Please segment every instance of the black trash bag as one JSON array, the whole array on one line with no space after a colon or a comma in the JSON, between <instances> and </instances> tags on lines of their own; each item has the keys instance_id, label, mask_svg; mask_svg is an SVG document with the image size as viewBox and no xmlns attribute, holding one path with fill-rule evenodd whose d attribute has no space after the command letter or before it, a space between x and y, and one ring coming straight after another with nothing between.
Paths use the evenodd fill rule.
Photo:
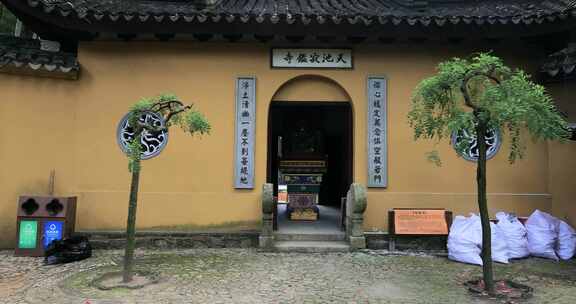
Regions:
<instances>
[{"instance_id":1,"label":"black trash bag","mask_svg":"<svg viewBox=\"0 0 576 304\"><path fill-rule=\"evenodd\" d=\"M91 257L92 253L92 248L87 237L80 236L82 237L73 237L61 240L53 240L45 251L44 265L50 265L68 263L82 260Z\"/></svg>"}]
</instances>

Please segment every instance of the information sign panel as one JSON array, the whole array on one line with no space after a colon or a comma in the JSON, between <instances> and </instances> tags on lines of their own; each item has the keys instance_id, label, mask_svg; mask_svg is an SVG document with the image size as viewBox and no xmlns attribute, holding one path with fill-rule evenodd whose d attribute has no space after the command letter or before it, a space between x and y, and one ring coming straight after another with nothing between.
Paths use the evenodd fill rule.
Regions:
<instances>
[{"instance_id":1,"label":"information sign panel","mask_svg":"<svg viewBox=\"0 0 576 304\"><path fill-rule=\"evenodd\" d=\"M416 209L404 210L398 209L394 209L394 233L397 234L422 235L448 235L448 226L446 218L446 210Z\"/></svg>"}]
</instances>

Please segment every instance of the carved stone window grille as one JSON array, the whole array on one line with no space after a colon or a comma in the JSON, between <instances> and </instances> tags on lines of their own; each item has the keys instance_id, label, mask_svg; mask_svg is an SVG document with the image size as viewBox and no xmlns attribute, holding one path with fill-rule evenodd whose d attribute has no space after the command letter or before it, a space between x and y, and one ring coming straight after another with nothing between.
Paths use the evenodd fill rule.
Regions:
<instances>
[{"instance_id":1,"label":"carved stone window grille","mask_svg":"<svg viewBox=\"0 0 576 304\"><path fill-rule=\"evenodd\" d=\"M467 142L466 147L463 152L456 149L457 153L465 159L471 161L478 161L479 155L477 140L475 134L471 134L465 130L457 132L452 133L452 143L453 147L457 147L461 141ZM500 148L501 144L501 135L498 129L491 128L486 131L485 139L487 147L486 156L487 160L492 158L496 155Z\"/></svg>"},{"instance_id":2,"label":"carved stone window grille","mask_svg":"<svg viewBox=\"0 0 576 304\"><path fill-rule=\"evenodd\" d=\"M142 149L141 156L141 160L149 159L158 155L165 147L168 141L168 131L156 132L143 131L141 139L141 145ZM117 130L117 140L120 147L124 153L128 154L129 150L129 143L134 137L134 131L129 124L129 114L126 114L119 123ZM163 117L156 113L152 112L146 112L139 118L140 122L150 124L156 127L163 127L165 124Z\"/></svg>"}]
</instances>

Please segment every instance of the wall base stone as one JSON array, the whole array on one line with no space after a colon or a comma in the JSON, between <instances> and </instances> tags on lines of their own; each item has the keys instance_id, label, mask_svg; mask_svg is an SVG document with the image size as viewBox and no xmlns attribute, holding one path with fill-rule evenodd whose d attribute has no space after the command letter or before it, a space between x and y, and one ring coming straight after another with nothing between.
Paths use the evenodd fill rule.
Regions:
<instances>
[{"instance_id":1,"label":"wall base stone","mask_svg":"<svg viewBox=\"0 0 576 304\"><path fill-rule=\"evenodd\" d=\"M229 232L177 232L141 231L136 233L136 248L157 249L198 248L257 248L262 245L271 245L273 242L273 237L265 237L261 236L260 231L253 231ZM406 236L404 237L396 237L395 249L399 251L422 251L439 252L446 251L447 236L428 236L420 237ZM94 249L123 249L125 245L125 233L117 231L112 232L92 231L82 231L75 234L88 237ZM375 232L364 232L366 248L374 250L388 249L389 237L387 233Z\"/></svg>"},{"instance_id":2,"label":"wall base stone","mask_svg":"<svg viewBox=\"0 0 576 304\"><path fill-rule=\"evenodd\" d=\"M259 240L259 247L262 249L269 249L273 248L274 244L274 237L272 236L264 236L260 235Z\"/></svg>"},{"instance_id":3,"label":"wall base stone","mask_svg":"<svg viewBox=\"0 0 576 304\"><path fill-rule=\"evenodd\" d=\"M363 237L350 236L349 238L350 246L352 250L361 249L365 249L367 248L366 243L366 238L362 236Z\"/></svg>"},{"instance_id":4,"label":"wall base stone","mask_svg":"<svg viewBox=\"0 0 576 304\"><path fill-rule=\"evenodd\" d=\"M395 236L395 250L402 251L428 251L439 252L447 250L447 236ZM384 249L389 249L389 241L390 237L387 233L373 232L365 232L366 242L366 247L373 250Z\"/></svg>"},{"instance_id":5,"label":"wall base stone","mask_svg":"<svg viewBox=\"0 0 576 304\"><path fill-rule=\"evenodd\" d=\"M228 232L170 232L142 231L136 233L136 248L157 249L196 248L254 248L258 247L259 241L259 231ZM75 234L75 235L88 237L93 248L96 249L124 249L126 236L125 232L80 231Z\"/></svg>"}]
</instances>

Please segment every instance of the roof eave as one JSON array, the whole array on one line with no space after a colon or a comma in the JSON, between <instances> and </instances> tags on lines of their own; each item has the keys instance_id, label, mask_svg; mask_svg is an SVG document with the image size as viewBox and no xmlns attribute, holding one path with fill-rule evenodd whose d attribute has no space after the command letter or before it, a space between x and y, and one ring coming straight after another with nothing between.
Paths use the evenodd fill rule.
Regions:
<instances>
[{"instance_id":1,"label":"roof eave","mask_svg":"<svg viewBox=\"0 0 576 304\"><path fill-rule=\"evenodd\" d=\"M96 33L139 34L231 34L254 35L308 35L312 32L317 36L343 35L347 36L412 37L440 36L449 37L468 37L472 34L481 37L498 38L512 36L534 36L569 30L576 28L576 10L568 10L545 16L476 17L464 16L378 16L374 17L362 16L308 16L302 15L294 16L265 14L261 15L221 15L199 14L187 16L162 14L158 15L112 13L106 12L86 11L81 13L37 0L0 0L8 7L27 25L42 36L50 38L59 37L73 37L77 39L92 39Z\"/></svg>"}]
</instances>

